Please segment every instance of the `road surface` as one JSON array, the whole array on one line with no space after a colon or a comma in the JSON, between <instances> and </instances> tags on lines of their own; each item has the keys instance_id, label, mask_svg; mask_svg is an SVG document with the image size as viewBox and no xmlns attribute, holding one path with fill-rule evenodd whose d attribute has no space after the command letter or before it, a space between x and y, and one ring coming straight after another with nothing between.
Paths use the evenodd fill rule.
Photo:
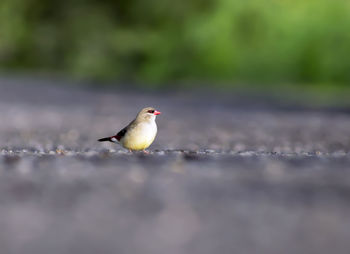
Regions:
<instances>
[{"instance_id":1,"label":"road surface","mask_svg":"<svg viewBox=\"0 0 350 254\"><path fill-rule=\"evenodd\" d=\"M0 78L0 240L1 254L64 254L68 253L105 254L141 253L146 254L219 254L246 253L286 254L305 253L311 254L350 253L350 114L338 111L284 108L244 98L228 93L224 96L212 95L190 91L154 92L126 89L119 90L72 87L63 81ZM141 107L153 106L164 113L157 119L159 131L155 142L150 148L150 154L130 153L116 145L96 142L98 138L114 134L132 119Z\"/></svg>"}]
</instances>

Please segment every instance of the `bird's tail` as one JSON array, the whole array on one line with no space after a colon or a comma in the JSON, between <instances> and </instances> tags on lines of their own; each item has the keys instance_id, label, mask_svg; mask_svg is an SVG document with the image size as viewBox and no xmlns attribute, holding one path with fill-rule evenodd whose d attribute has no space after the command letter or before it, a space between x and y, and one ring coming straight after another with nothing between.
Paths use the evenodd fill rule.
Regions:
<instances>
[{"instance_id":1,"label":"bird's tail","mask_svg":"<svg viewBox=\"0 0 350 254\"><path fill-rule=\"evenodd\" d=\"M107 137L99 139L97 140L100 142L107 142L105 141L114 142L112 143L116 142L112 139L114 138L115 139L113 136L111 137Z\"/></svg>"}]
</instances>

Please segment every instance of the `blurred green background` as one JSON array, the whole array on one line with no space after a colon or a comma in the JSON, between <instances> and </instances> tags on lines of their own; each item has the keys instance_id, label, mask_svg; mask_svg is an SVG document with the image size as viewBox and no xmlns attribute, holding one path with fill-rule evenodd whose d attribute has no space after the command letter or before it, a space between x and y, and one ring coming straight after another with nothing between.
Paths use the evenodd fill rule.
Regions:
<instances>
[{"instance_id":1,"label":"blurred green background","mask_svg":"<svg viewBox=\"0 0 350 254\"><path fill-rule=\"evenodd\" d=\"M350 77L350 1L346 0L216 0L130 0L126 1L106 0L76 0L72 1L52 0L0 0L0 72L51 73L82 79L101 80L123 80L164 85L171 82L185 82L189 84L203 81L225 86L241 83L265 85L297 84L314 87L348 89Z\"/></svg>"}]
</instances>

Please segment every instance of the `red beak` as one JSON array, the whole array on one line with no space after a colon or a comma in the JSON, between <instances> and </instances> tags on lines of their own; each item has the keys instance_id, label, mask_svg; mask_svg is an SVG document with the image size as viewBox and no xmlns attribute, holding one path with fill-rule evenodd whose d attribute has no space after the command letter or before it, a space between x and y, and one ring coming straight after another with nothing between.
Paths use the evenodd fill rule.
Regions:
<instances>
[{"instance_id":1,"label":"red beak","mask_svg":"<svg viewBox=\"0 0 350 254\"><path fill-rule=\"evenodd\" d=\"M160 115L162 113L159 111L155 110L154 113L154 115Z\"/></svg>"}]
</instances>

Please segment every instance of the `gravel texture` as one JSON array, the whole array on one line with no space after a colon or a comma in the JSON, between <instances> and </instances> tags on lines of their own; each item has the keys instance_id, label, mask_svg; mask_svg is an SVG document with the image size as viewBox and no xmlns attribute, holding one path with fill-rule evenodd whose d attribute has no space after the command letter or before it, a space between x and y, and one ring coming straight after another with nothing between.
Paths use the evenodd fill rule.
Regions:
<instances>
[{"instance_id":1,"label":"gravel texture","mask_svg":"<svg viewBox=\"0 0 350 254\"><path fill-rule=\"evenodd\" d=\"M68 86L65 81L0 78L0 235L1 254L55 254L82 253L121 254L125 253L162 254L264 253L269 254L322 253L350 253L350 114L343 111L288 109L262 101L244 98L233 94L217 95L198 94L194 91L159 92L155 93L128 90L96 90ZM132 120L139 108L152 105L164 113L157 120L159 131L149 155L128 152L117 145L97 142L98 138L114 134Z\"/></svg>"}]
</instances>

